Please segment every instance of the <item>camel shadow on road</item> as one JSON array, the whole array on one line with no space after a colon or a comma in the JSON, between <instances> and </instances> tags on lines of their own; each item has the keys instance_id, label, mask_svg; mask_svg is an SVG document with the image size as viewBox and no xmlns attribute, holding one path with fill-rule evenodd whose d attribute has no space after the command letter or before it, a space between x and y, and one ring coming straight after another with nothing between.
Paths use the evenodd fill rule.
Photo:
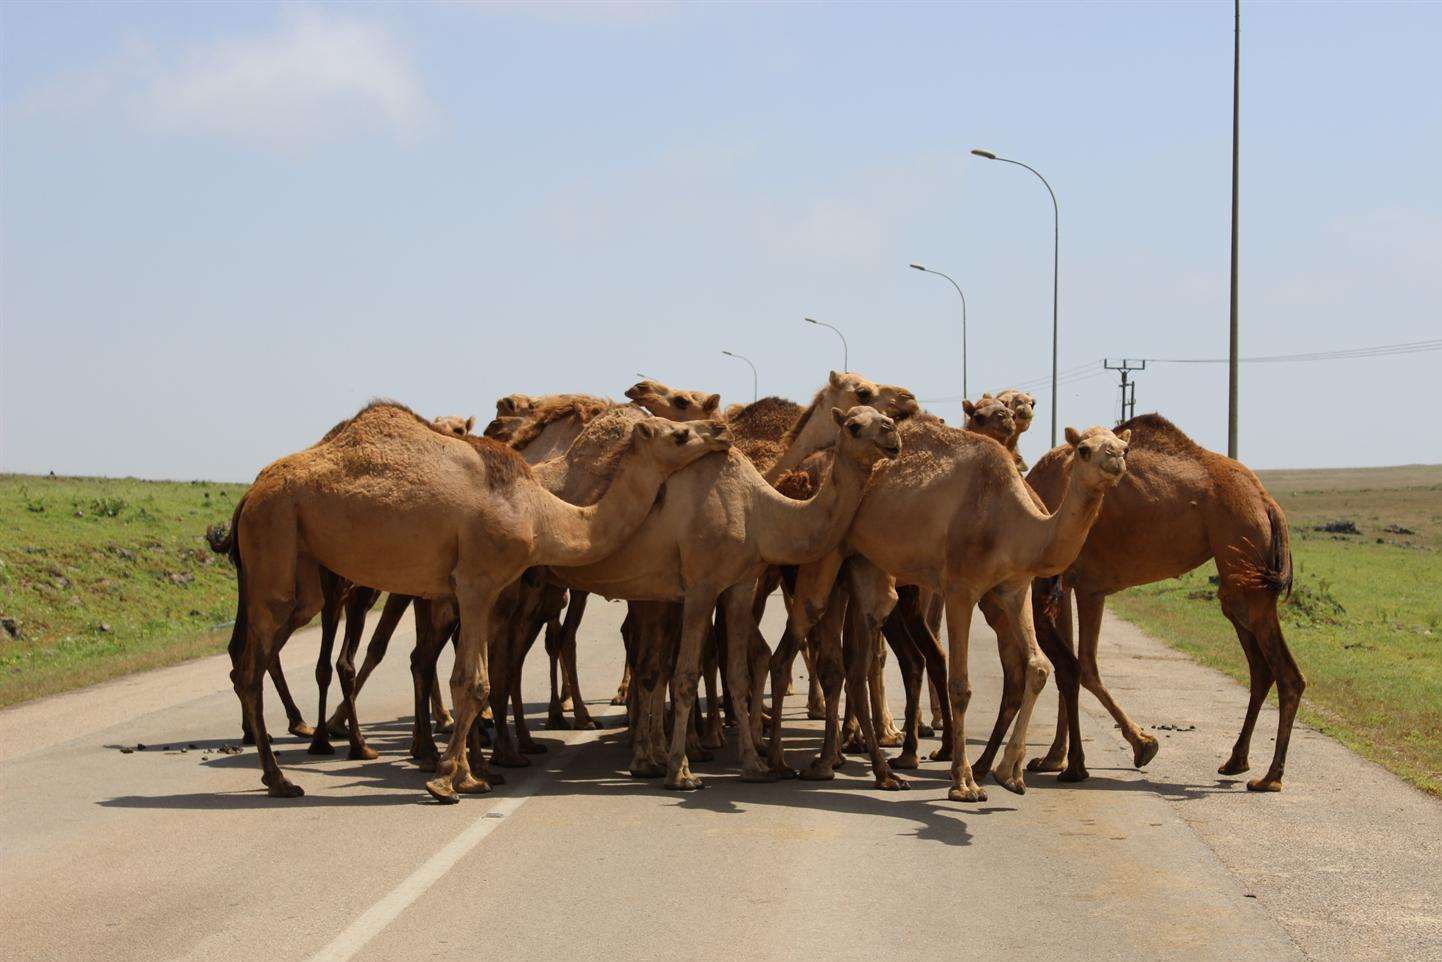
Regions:
<instances>
[{"instance_id":1,"label":"camel shadow on road","mask_svg":"<svg viewBox=\"0 0 1442 962\"><path fill-rule=\"evenodd\" d=\"M534 733L548 753L531 756L532 766L525 769L492 769L507 780L495 786L498 797L540 778L535 797L630 795L671 800L676 809L738 815L753 807L782 807L895 819L912 827L901 835L954 846L971 844L967 819L1016 811L1026 805L988 778L980 780L990 799L973 807L934 796L950 783L949 762L925 762L922 768L898 773L913 785L909 792L885 792L874 788L865 756L850 756L834 781L787 779L769 783L741 782L734 731L712 760L692 764L708 787L698 792L667 792L657 779L636 779L624 770L630 752L625 728L607 727L587 744L571 746L541 730ZM336 755L315 757L306 752L307 740L276 733L273 744L282 767L308 794L296 799L271 799L260 786L248 790L117 796L96 803L109 808L203 810L297 809L315 807L367 807L433 804L423 787L428 776L409 759L411 721L408 716L364 726L367 742L381 754L375 761L350 761L344 737L333 739ZM1172 801L1192 800L1229 789L1223 780L1210 786L1159 782L1129 769L1094 768L1087 782L1063 784L1052 775L1028 773L1028 795L1058 791L1148 791ZM785 750L792 765L809 760L821 747L820 732L788 725ZM238 754L217 754L199 759L205 769L253 772L258 783L259 771L253 747ZM202 754L234 741L174 742L175 746L195 744ZM159 747L129 756L140 759L170 754Z\"/></svg>"}]
</instances>

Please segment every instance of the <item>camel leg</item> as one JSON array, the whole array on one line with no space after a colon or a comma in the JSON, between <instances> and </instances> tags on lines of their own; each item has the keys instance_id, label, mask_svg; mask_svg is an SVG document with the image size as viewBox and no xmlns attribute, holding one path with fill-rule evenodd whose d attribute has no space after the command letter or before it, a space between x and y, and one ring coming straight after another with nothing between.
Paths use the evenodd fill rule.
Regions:
<instances>
[{"instance_id":1,"label":"camel leg","mask_svg":"<svg viewBox=\"0 0 1442 962\"><path fill-rule=\"evenodd\" d=\"M278 647L285 617L281 610L284 604L258 606L247 617L247 639L237 667L232 671L233 685L242 704L248 728L254 735L263 772L262 781L271 797L290 798L304 795L303 789L286 779L276 761L264 722L262 683L274 648Z\"/></svg>"},{"instance_id":2,"label":"camel leg","mask_svg":"<svg viewBox=\"0 0 1442 962\"><path fill-rule=\"evenodd\" d=\"M1065 768L1072 774L1068 781L1085 779L1086 775L1083 759L1069 760L1068 745L1071 730L1070 720L1075 708L1071 702L1076 692L1075 686L1078 682L1078 666L1075 654L1074 635L1071 615L1072 591L1063 586L1055 608L1050 610L1042 593L1051 591L1053 579L1040 579L1033 585L1033 614L1039 643L1056 670L1058 693L1057 720L1054 738L1045 755L1031 760L1027 767L1029 771L1060 772ZM1061 660L1069 661L1069 667L1064 671ZM1076 751L1081 752L1079 738Z\"/></svg>"},{"instance_id":3,"label":"camel leg","mask_svg":"<svg viewBox=\"0 0 1442 962\"><path fill-rule=\"evenodd\" d=\"M632 743L631 775L638 778L658 777L666 774L665 729L665 695L668 673L665 666L669 641L678 629L675 604L662 602L634 602L630 604L625 626L630 672L632 681L628 695L634 702L631 727Z\"/></svg>"},{"instance_id":4,"label":"camel leg","mask_svg":"<svg viewBox=\"0 0 1442 962\"><path fill-rule=\"evenodd\" d=\"M939 641L944 610L944 601L940 593L926 590L918 600L918 606L924 609L923 620L929 635L936 643L938 655L942 660L942 669L934 674L928 656L928 692L931 715L930 727L935 731L945 731L943 724L949 724L950 714L949 700L942 695L945 688L944 654L941 650ZM920 643L921 635L913 631L913 637ZM950 760L949 751L946 758L933 760ZM931 734L923 730L922 735Z\"/></svg>"},{"instance_id":5,"label":"camel leg","mask_svg":"<svg viewBox=\"0 0 1442 962\"><path fill-rule=\"evenodd\" d=\"M681 639L673 674L676 696L665 787L674 790L694 790L704 787L704 783L690 772L686 751L692 709L699 679L701 650L716 602L716 594L693 587L682 606ZM744 712L745 698L737 697L737 705L744 769L761 767L753 746L749 744L749 724ZM737 652L744 661L746 646L737 646L730 659L735 664ZM745 602L749 608L750 596L745 596ZM738 640L733 632L732 641Z\"/></svg>"},{"instance_id":6,"label":"camel leg","mask_svg":"<svg viewBox=\"0 0 1442 962\"><path fill-rule=\"evenodd\" d=\"M902 728L904 736L900 754L888 760L893 769L916 769L919 765L919 738L920 690L923 679L924 665L919 653L904 625L902 608L910 602L905 589L900 589L901 597L897 606L887 618L882 629L885 640L895 653L903 680L906 700L904 722Z\"/></svg>"},{"instance_id":7,"label":"camel leg","mask_svg":"<svg viewBox=\"0 0 1442 962\"><path fill-rule=\"evenodd\" d=\"M375 668L385 656L391 638L399 622L412 600L408 595L389 595L368 646L366 655L355 682L354 692L356 697ZM341 704L326 723L330 736L341 737L346 735L348 706Z\"/></svg>"},{"instance_id":8,"label":"camel leg","mask_svg":"<svg viewBox=\"0 0 1442 962\"><path fill-rule=\"evenodd\" d=\"M765 644L753 619L753 607L757 583L753 581L731 586L719 596L724 609L724 628L726 632L727 673L730 677L730 690L737 723L737 741L741 764L741 780L749 782L770 781L774 779L768 766L762 762L758 750L758 725L751 715L754 708L759 716L761 697L759 681L753 686L752 665L760 656ZM678 676L682 673L682 661L678 659ZM779 714L772 728L779 728ZM686 651L683 634L683 656Z\"/></svg>"},{"instance_id":9,"label":"camel leg","mask_svg":"<svg viewBox=\"0 0 1442 962\"><path fill-rule=\"evenodd\" d=\"M897 598L890 576L859 556L848 562L848 580L851 596L846 623L846 650L850 656L848 668L848 703L854 703L861 736L870 756L876 787L887 790L902 790L910 787L907 781L893 773L881 747L876 725L872 716L870 679L880 661L876 653L879 642L881 626L894 608Z\"/></svg>"},{"instance_id":10,"label":"camel leg","mask_svg":"<svg viewBox=\"0 0 1442 962\"><path fill-rule=\"evenodd\" d=\"M467 757L467 739L488 696L489 676L487 641L491 636L494 606L503 587L469 575L465 576L453 575L460 622L456 659L451 679L452 699L455 715L455 726L445 752L437 766L438 777L426 783L427 791L441 803L459 802L457 792L487 792L491 787L484 779L472 775ZM496 721L498 729L505 719L498 715Z\"/></svg>"},{"instance_id":11,"label":"camel leg","mask_svg":"<svg viewBox=\"0 0 1442 962\"><path fill-rule=\"evenodd\" d=\"M430 687L429 696L435 731L439 734L449 734L454 723L453 716L445 706L439 680L433 676Z\"/></svg>"},{"instance_id":12,"label":"camel leg","mask_svg":"<svg viewBox=\"0 0 1442 962\"><path fill-rule=\"evenodd\" d=\"M822 748L809 765L800 772L800 778L810 780L828 780L834 778L834 770L843 766L844 760L840 744L840 700L846 677L843 652L844 617L848 602L848 594L843 586L839 584L833 588L830 602L820 620L808 635L816 640L814 659L826 706L826 714Z\"/></svg>"},{"instance_id":13,"label":"camel leg","mask_svg":"<svg viewBox=\"0 0 1442 962\"><path fill-rule=\"evenodd\" d=\"M347 600L346 609L346 627L340 656L337 666L344 707L347 713L349 736L349 749L348 758L352 760L371 760L378 757L378 753L366 744L359 725L355 707L355 697L357 675L354 663L354 656L363 633L366 615L379 593L372 589L356 586Z\"/></svg>"},{"instance_id":14,"label":"camel leg","mask_svg":"<svg viewBox=\"0 0 1442 962\"><path fill-rule=\"evenodd\" d=\"M1102 683L1097 664L1097 650L1100 630L1105 603L1105 594L1077 590L1076 598L1079 638L1078 656L1081 684L1099 700L1114 718L1133 749L1135 766L1140 769L1155 756L1159 747L1158 739L1143 732L1115 701Z\"/></svg>"},{"instance_id":15,"label":"camel leg","mask_svg":"<svg viewBox=\"0 0 1442 962\"><path fill-rule=\"evenodd\" d=\"M1249 701L1243 724L1228 760L1218 769L1218 773L1224 775L1237 775L1250 769L1249 759L1250 741L1261 706L1272 686L1274 679L1266 659L1246 623L1233 620L1233 625L1248 662L1250 686Z\"/></svg>"},{"instance_id":16,"label":"camel leg","mask_svg":"<svg viewBox=\"0 0 1442 962\"><path fill-rule=\"evenodd\" d=\"M874 723L877 729L878 743L881 747L899 747L902 743L903 737L901 731L897 728L886 698L885 677L886 655L887 646L876 644L875 660L868 673L868 691Z\"/></svg>"},{"instance_id":17,"label":"camel leg","mask_svg":"<svg viewBox=\"0 0 1442 962\"><path fill-rule=\"evenodd\" d=\"M553 730L566 730L570 728L570 723L565 717L567 702L567 688L560 662L560 642L561 624L558 619L551 619L546 624L544 638L544 647L547 655L550 693L548 704L546 727Z\"/></svg>"},{"instance_id":18,"label":"camel leg","mask_svg":"<svg viewBox=\"0 0 1442 962\"><path fill-rule=\"evenodd\" d=\"M1025 684L1025 661L1024 652L1006 642L1013 628L999 599L999 588L983 596L978 606L988 624L996 634L999 655L1003 671L1003 693L993 729L982 752L973 763L973 771L983 773L988 772L1004 738L1021 706Z\"/></svg>"},{"instance_id":19,"label":"camel leg","mask_svg":"<svg viewBox=\"0 0 1442 962\"><path fill-rule=\"evenodd\" d=\"M721 706L721 696L719 680L719 663L718 654L720 647L716 625L708 632L703 655L703 675L706 692L706 711L701 739L701 747L712 750L723 748L725 743Z\"/></svg>"},{"instance_id":20,"label":"camel leg","mask_svg":"<svg viewBox=\"0 0 1442 962\"><path fill-rule=\"evenodd\" d=\"M1247 783L1248 791L1280 791L1290 737L1302 694L1305 688L1305 680L1286 645L1276 611L1277 596L1262 589L1239 589L1230 583L1229 572L1223 572L1223 604L1230 613L1245 614L1250 633L1262 655L1276 683L1278 692L1279 716L1273 759L1266 774Z\"/></svg>"},{"instance_id":21,"label":"camel leg","mask_svg":"<svg viewBox=\"0 0 1442 962\"><path fill-rule=\"evenodd\" d=\"M287 729L290 734L303 738L312 738L314 733L312 727L305 722L302 712L296 703L289 689L279 658L279 648L278 646L268 668L268 672L287 715Z\"/></svg>"},{"instance_id":22,"label":"camel leg","mask_svg":"<svg viewBox=\"0 0 1442 962\"><path fill-rule=\"evenodd\" d=\"M522 691L522 676L526 659L544 625L545 619L539 614L533 614L527 616L527 621L523 623L523 635L513 647L516 653L513 658L511 669L511 698L518 746L524 754L543 754L547 752L546 746L536 742L530 733L525 713Z\"/></svg>"},{"instance_id":23,"label":"camel leg","mask_svg":"<svg viewBox=\"0 0 1442 962\"><path fill-rule=\"evenodd\" d=\"M972 770L966 759L965 714L971 694L968 672L968 647L971 615L980 594L964 586L949 586L945 595L945 610L948 647L947 672L947 694L951 709L953 736L952 784L947 797L953 801L974 802L987 800L987 795L975 782Z\"/></svg>"},{"instance_id":24,"label":"camel leg","mask_svg":"<svg viewBox=\"0 0 1442 962\"><path fill-rule=\"evenodd\" d=\"M1010 657L1021 661L1024 684L1021 704L1016 716L1015 726L1000 764L992 773L1005 788L1018 794L1025 792L1024 771L1026 741L1031 716L1038 696L1045 686L1051 670L1037 643L1030 601L1031 582L1029 578L1017 584L1006 586L997 599L1003 608L1008 629L1007 646L1012 653Z\"/></svg>"},{"instance_id":25,"label":"camel leg","mask_svg":"<svg viewBox=\"0 0 1442 962\"><path fill-rule=\"evenodd\" d=\"M423 599L415 599L416 644L411 655L411 671L413 683L414 717L410 755L417 760L422 771L434 771L439 759L431 724L429 694L435 680L437 658L453 630L454 606L447 601ZM373 635L372 646L376 643Z\"/></svg>"},{"instance_id":26,"label":"camel leg","mask_svg":"<svg viewBox=\"0 0 1442 962\"><path fill-rule=\"evenodd\" d=\"M508 721L507 703L512 699L513 687L517 664L524 654L520 650L524 643L523 634L514 623L521 614L515 610L508 612L508 617L498 620L498 635L492 639L490 647L491 667L489 703L493 714L494 730L491 764L504 768L521 768L530 766L530 760L519 748L517 740L513 739Z\"/></svg>"},{"instance_id":27,"label":"camel leg","mask_svg":"<svg viewBox=\"0 0 1442 962\"><path fill-rule=\"evenodd\" d=\"M577 638L579 627L585 611L588 597L587 593L572 590L570 594L562 627L560 647L560 658L566 686L570 694L572 705L572 727L579 730L599 729L603 726L590 713L580 689L577 662Z\"/></svg>"},{"instance_id":28,"label":"camel leg","mask_svg":"<svg viewBox=\"0 0 1442 962\"><path fill-rule=\"evenodd\" d=\"M326 722L326 703L332 675L331 659L345 586L340 578L327 569L322 568L320 573L323 601L321 613L322 639L315 669L315 675L318 691L318 723L306 752L312 755L334 755L334 749L329 740ZM347 634L350 627L348 621Z\"/></svg>"},{"instance_id":29,"label":"camel leg","mask_svg":"<svg viewBox=\"0 0 1442 962\"><path fill-rule=\"evenodd\" d=\"M789 617L788 626L769 661L772 724L768 735L768 770L775 777L795 777L798 773L786 763L782 743L781 722L785 692L790 689L791 669L798 649L804 648L803 641L806 631L794 631ZM815 684L815 674L808 663L808 673ZM826 716L823 704L822 717Z\"/></svg>"},{"instance_id":30,"label":"camel leg","mask_svg":"<svg viewBox=\"0 0 1442 962\"><path fill-rule=\"evenodd\" d=\"M902 616L913 644L917 646L924 664L929 687L933 690L945 688L947 675L946 656L930 619L924 616L919 608L911 612L903 609ZM940 699L932 711L935 718L934 731L940 731L941 745L929 755L930 761L952 761L954 747L951 708L949 699Z\"/></svg>"}]
</instances>

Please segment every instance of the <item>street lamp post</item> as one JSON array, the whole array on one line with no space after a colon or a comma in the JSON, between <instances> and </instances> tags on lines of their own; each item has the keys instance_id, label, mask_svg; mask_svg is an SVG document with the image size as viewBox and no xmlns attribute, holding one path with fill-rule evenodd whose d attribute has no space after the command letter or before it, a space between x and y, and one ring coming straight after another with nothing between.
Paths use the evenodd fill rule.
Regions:
<instances>
[{"instance_id":1,"label":"street lamp post","mask_svg":"<svg viewBox=\"0 0 1442 962\"><path fill-rule=\"evenodd\" d=\"M920 264L912 263L910 267L916 270L940 276L949 281L956 290L961 300L962 310L962 351L963 373L963 398L969 398L967 371L967 311L964 293L955 280L945 273L928 268Z\"/></svg>"},{"instance_id":2,"label":"street lamp post","mask_svg":"<svg viewBox=\"0 0 1442 962\"><path fill-rule=\"evenodd\" d=\"M1059 249L1059 209L1056 196L1046 179L1034 168L1024 163L999 156L991 151L977 148L971 151L972 154L985 159L1001 161L1023 167L1031 172L1040 179L1048 191L1054 207L1053 307L1053 338L1051 391L1052 395L1051 414L1051 445L1055 447L1057 438L1058 386L1057 382L1058 358L1058 271Z\"/></svg>"},{"instance_id":3,"label":"street lamp post","mask_svg":"<svg viewBox=\"0 0 1442 962\"><path fill-rule=\"evenodd\" d=\"M758 390L757 387L758 381L757 370L754 364L749 358L727 350L722 350L721 353L727 356L742 360L750 366L753 376L753 404L757 399Z\"/></svg>"},{"instance_id":4,"label":"street lamp post","mask_svg":"<svg viewBox=\"0 0 1442 962\"><path fill-rule=\"evenodd\" d=\"M811 324L831 329L840 338L843 345L843 372L849 371L849 349L845 337L839 329L832 325L809 317L805 317L804 321Z\"/></svg>"}]
</instances>

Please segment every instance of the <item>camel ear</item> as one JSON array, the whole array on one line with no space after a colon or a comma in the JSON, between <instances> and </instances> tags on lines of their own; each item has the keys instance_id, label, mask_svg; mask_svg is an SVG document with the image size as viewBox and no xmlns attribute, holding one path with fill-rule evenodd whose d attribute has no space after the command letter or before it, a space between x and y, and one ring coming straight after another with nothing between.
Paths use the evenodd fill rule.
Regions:
<instances>
[{"instance_id":1,"label":"camel ear","mask_svg":"<svg viewBox=\"0 0 1442 962\"><path fill-rule=\"evenodd\" d=\"M989 392L984 392L981 399L982 400L992 399L993 395Z\"/></svg>"},{"instance_id":2,"label":"camel ear","mask_svg":"<svg viewBox=\"0 0 1442 962\"><path fill-rule=\"evenodd\" d=\"M1125 429L1115 436L1122 441L1124 445L1129 445L1130 439L1132 434L1131 429Z\"/></svg>"},{"instance_id":3,"label":"camel ear","mask_svg":"<svg viewBox=\"0 0 1442 962\"><path fill-rule=\"evenodd\" d=\"M633 441L638 440L652 440L656 435L656 429L652 424L646 421L641 421L636 423L633 429Z\"/></svg>"},{"instance_id":4,"label":"camel ear","mask_svg":"<svg viewBox=\"0 0 1442 962\"><path fill-rule=\"evenodd\" d=\"M1073 447L1077 447L1080 443L1082 439L1081 435L1077 431L1071 427L1066 427L1064 433L1067 443Z\"/></svg>"},{"instance_id":5,"label":"camel ear","mask_svg":"<svg viewBox=\"0 0 1442 962\"><path fill-rule=\"evenodd\" d=\"M466 421L465 426L466 433L470 433L474 426L476 420L474 416L469 416Z\"/></svg>"},{"instance_id":6,"label":"camel ear","mask_svg":"<svg viewBox=\"0 0 1442 962\"><path fill-rule=\"evenodd\" d=\"M838 408L833 407L831 410L831 414L835 423L838 425L842 425L845 423L846 417L845 413Z\"/></svg>"},{"instance_id":7,"label":"camel ear","mask_svg":"<svg viewBox=\"0 0 1442 962\"><path fill-rule=\"evenodd\" d=\"M967 416L972 416L976 410L976 405L968 400L963 400L962 404L964 412Z\"/></svg>"},{"instance_id":8,"label":"camel ear","mask_svg":"<svg viewBox=\"0 0 1442 962\"><path fill-rule=\"evenodd\" d=\"M711 394L703 403L702 410L707 413L713 413L719 408L720 398L720 394Z\"/></svg>"},{"instance_id":9,"label":"camel ear","mask_svg":"<svg viewBox=\"0 0 1442 962\"><path fill-rule=\"evenodd\" d=\"M842 385L841 375L833 369L829 373L829 382L832 387L840 388Z\"/></svg>"}]
</instances>

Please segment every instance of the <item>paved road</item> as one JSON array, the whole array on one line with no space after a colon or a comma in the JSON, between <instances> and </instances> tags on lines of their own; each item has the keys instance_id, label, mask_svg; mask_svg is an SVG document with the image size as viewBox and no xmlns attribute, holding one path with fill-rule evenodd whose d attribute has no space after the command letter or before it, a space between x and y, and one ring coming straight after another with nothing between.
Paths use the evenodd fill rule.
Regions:
<instances>
[{"instance_id":1,"label":"paved road","mask_svg":"<svg viewBox=\"0 0 1442 962\"><path fill-rule=\"evenodd\" d=\"M278 739L282 764L309 793L303 800L273 801L261 792L255 754L218 755L216 747L237 741L237 711L222 659L207 659L0 713L0 943L9 959L412 959L424 954L509 959L853 959L943 957L974 951L1022 959L1442 959L1442 806L1311 730L1294 738L1287 791L1275 796L1248 795L1239 780L1215 776L1245 708L1245 691L1114 619L1104 629L1102 664L1113 690L1144 726L1175 725L1146 774L1130 770L1128 749L1094 702L1086 704L1090 782L1070 787L1037 775L1023 798L989 785L990 801L967 806L946 801L946 765L929 762L905 794L874 791L858 759L833 783L740 784L732 748L698 768L711 787L682 796L627 777L623 731L538 733L552 751L493 794L445 808L430 804L405 753L410 707L406 659L393 653L362 701L377 762L309 757L295 738ZM619 669L619 606L593 601L582 634L582 682L601 716ZM988 728L998 681L991 641L979 632L973 643L977 728ZM293 638L285 659L293 687L309 704L313 631ZM785 724L796 759L814 749L819 732L793 697ZM526 696L541 719L545 671L533 660ZM1048 694L1032 734L1038 744L1050 738L1054 699ZM1260 721L1254 762L1269 754L1274 713ZM774 638L781 624L773 605L764 628Z\"/></svg>"}]
</instances>

